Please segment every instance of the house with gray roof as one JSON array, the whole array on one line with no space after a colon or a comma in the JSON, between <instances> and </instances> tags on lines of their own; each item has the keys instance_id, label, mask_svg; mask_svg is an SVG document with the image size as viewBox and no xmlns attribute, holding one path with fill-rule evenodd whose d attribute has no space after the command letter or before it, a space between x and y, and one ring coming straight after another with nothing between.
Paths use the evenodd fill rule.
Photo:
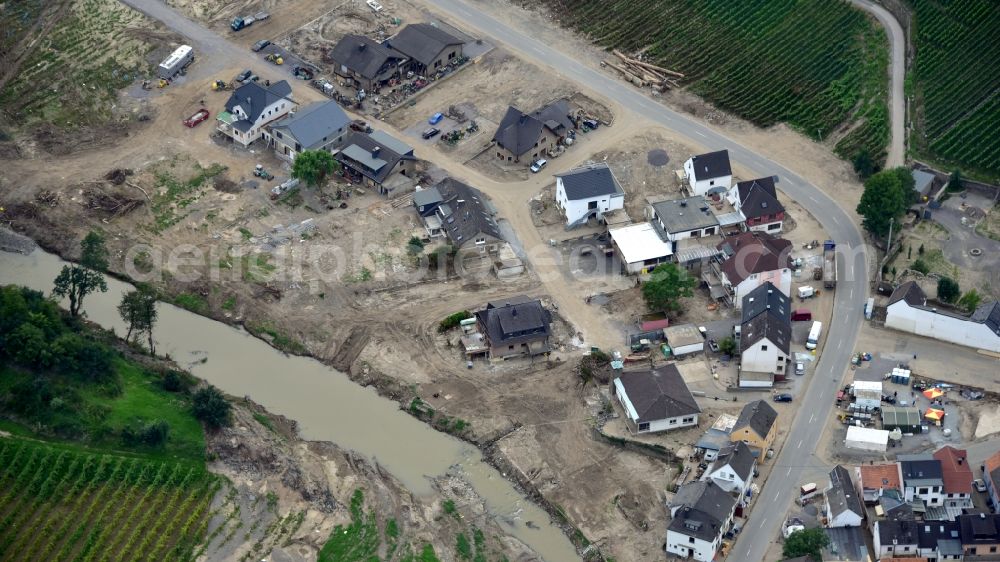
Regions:
<instances>
[{"instance_id":1,"label":"house with gray roof","mask_svg":"<svg viewBox=\"0 0 1000 562\"><path fill-rule=\"evenodd\" d=\"M690 194L702 196L714 193L724 193L730 190L733 176L729 156L727 149L694 156L685 162L684 171L689 184Z\"/></svg>"},{"instance_id":2,"label":"house with gray roof","mask_svg":"<svg viewBox=\"0 0 1000 562\"><path fill-rule=\"evenodd\" d=\"M783 205L779 202L775 186L778 179L774 176L736 183L729 191L727 198L735 209L741 213L745 221L746 230L763 231L774 234L781 232L785 213Z\"/></svg>"},{"instance_id":3,"label":"house with gray roof","mask_svg":"<svg viewBox=\"0 0 1000 562\"><path fill-rule=\"evenodd\" d=\"M403 67L408 60L407 56L388 46L361 35L349 34L343 38L329 51L328 56L332 61L334 72L341 77L351 80L357 88L369 91L375 91L392 79L400 77Z\"/></svg>"},{"instance_id":4,"label":"house with gray roof","mask_svg":"<svg viewBox=\"0 0 1000 562\"><path fill-rule=\"evenodd\" d=\"M501 300L488 302L486 308L475 313L478 330L483 335L490 359L506 359L514 357L538 355L549 351L550 324L551 318L550 313L544 308L539 300L522 295Z\"/></svg>"},{"instance_id":5,"label":"house with gray roof","mask_svg":"<svg viewBox=\"0 0 1000 562\"><path fill-rule=\"evenodd\" d=\"M632 433L651 433L683 428L697 425L701 410L674 363L670 363L656 369L626 372L614 380L611 386L611 392L617 399L625 414L624 419Z\"/></svg>"},{"instance_id":6,"label":"house with gray roof","mask_svg":"<svg viewBox=\"0 0 1000 562\"><path fill-rule=\"evenodd\" d=\"M329 150L343 141L344 136L350 129L351 120L336 101L330 100L323 102L317 102L305 107L274 123L269 128L268 133L277 155L284 160L293 161L298 154L306 150Z\"/></svg>"},{"instance_id":7,"label":"house with gray roof","mask_svg":"<svg viewBox=\"0 0 1000 562\"><path fill-rule=\"evenodd\" d=\"M981 304L970 316L953 310L927 304L927 296L916 282L909 281L897 287L890 296L886 310L885 326L897 330L977 349L981 349L1000 354L1000 302L992 301Z\"/></svg>"},{"instance_id":8,"label":"house with gray roof","mask_svg":"<svg viewBox=\"0 0 1000 562\"><path fill-rule=\"evenodd\" d=\"M271 84L262 84L258 82L249 82L236 89L230 96L223 111L217 115L217 130L236 143L246 147L263 136L268 125L286 116L297 107L297 103L293 101L291 87L287 81L282 80Z\"/></svg>"},{"instance_id":9,"label":"house with gray roof","mask_svg":"<svg viewBox=\"0 0 1000 562\"><path fill-rule=\"evenodd\" d=\"M493 211L486 198L480 191L464 183L449 177L442 180L432 188L440 197L433 214L423 218L428 231L439 229L456 251L456 264L460 264L469 257L481 257L489 261L491 256L495 256L504 241ZM428 197L433 199L433 191ZM424 196L419 201L424 202ZM415 193L415 205L417 200Z\"/></svg>"},{"instance_id":10,"label":"house with gray roof","mask_svg":"<svg viewBox=\"0 0 1000 562\"><path fill-rule=\"evenodd\" d=\"M830 484L825 493L824 507L827 519L827 527L861 527L865 514L862 498L858 491L848 470L841 465L837 465L829 474Z\"/></svg>"},{"instance_id":11,"label":"house with gray roof","mask_svg":"<svg viewBox=\"0 0 1000 562\"><path fill-rule=\"evenodd\" d=\"M566 216L566 227L572 227L586 222L593 217L600 221L606 213L624 208L624 191L610 168L606 163L597 163L582 166L556 176L555 200Z\"/></svg>"},{"instance_id":12,"label":"house with gray roof","mask_svg":"<svg viewBox=\"0 0 1000 562\"><path fill-rule=\"evenodd\" d=\"M763 400L756 400L745 404L730 433L730 441L741 441L749 445L755 454L759 455L772 447L777 430L777 422L778 414L770 404Z\"/></svg>"},{"instance_id":13,"label":"house with gray roof","mask_svg":"<svg viewBox=\"0 0 1000 562\"><path fill-rule=\"evenodd\" d=\"M731 528L737 499L710 480L702 480L681 485L670 504L671 520L667 527L666 542L666 551L670 554L703 562L710 562L714 559L724 536Z\"/></svg>"},{"instance_id":14,"label":"house with gray roof","mask_svg":"<svg viewBox=\"0 0 1000 562\"><path fill-rule=\"evenodd\" d=\"M720 450L717 457L702 476L703 480L711 479L722 489L742 497L749 489L756 470L757 461L748 445L740 441L730 443Z\"/></svg>"},{"instance_id":15,"label":"house with gray roof","mask_svg":"<svg viewBox=\"0 0 1000 562\"><path fill-rule=\"evenodd\" d=\"M915 454L897 456L903 480L904 496L906 501L922 500L927 506L944 506L944 485L941 461L930 454Z\"/></svg>"},{"instance_id":16,"label":"house with gray roof","mask_svg":"<svg viewBox=\"0 0 1000 562\"><path fill-rule=\"evenodd\" d=\"M334 158L340 162L345 176L350 180L378 190L381 195L389 195L396 188L396 182L391 181L399 176L413 177L416 159L412 147L381 131L374 131L369 134L351 130L346 133L333 152Z\"/></svg>"},{"instance_id":17,"label":"house with gray roof","mask_svg":"<svg viewBox=\"0 0 1000 562\"><path fill-rule=\"evenodd\" d=\"M918 556L919 548L919 531L920 523L913 520L900 520L881 520L874 522L872 533L876 558L884 560L896 557Z\"/></svg>"},{"instance_id":18,"label":"house with gray roof","mask_svg":"<svg viewBox=\"0 0 1000 562\"><path fill-rule=\"evenodd\" d=\"M739 345L740 363L739 379L741 387L771 387L775 380L784 380L791 365L790 345L791 335L791 305L789 297L770 282L765 282L750 292L743 298Z\"/></svg>"},{"instance_id":19,"label":"house with gray roof","mask_svg":"<svg viewBox=\"0 0 1000 562\"><path fill-rule=\"evenodd\" d=\"M651 222L663 239L675 243L685 239L713 236L720 232L720 224L718 219L711 209L707 201L701 195L685 198L661 201L651 204L652 215Z\"/></svg>"},{"instance_id":20,"label":"house with gray roof","mask_svg":"<svg viewBox=\"0 0 1000 562\"><path fill-rule=\"evenodd\" d=\"M437 25L426 23L408 24L394 36L385 41L384 45L393 49L403 54L408 58L407 69L419 74L429 74L441 69L462 57L465 40L458 36L457 32L446 30Z\"/></svg>"},{"instance_id":21,"label":"house with gray roof","mask_svg":"<svg viewBox=\"0 0 1000 562\"><path fill-rule=\"evenodd\" d=\"M493 138L497 158L506 162L521 162L522 157L531 162L546 155L553 149L576 127L570 113L569 100L560 99L530 113L525 113L511 105L501 120Z\"/></svg>"}]
</instances>

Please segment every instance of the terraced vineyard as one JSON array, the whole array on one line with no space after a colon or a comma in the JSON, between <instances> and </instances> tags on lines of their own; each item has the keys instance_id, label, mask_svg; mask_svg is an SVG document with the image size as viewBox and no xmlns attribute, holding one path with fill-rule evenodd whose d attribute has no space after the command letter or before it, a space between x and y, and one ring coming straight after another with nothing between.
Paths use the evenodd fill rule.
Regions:
<instances>
[{"instance_id":1,"label":"terraced vineyard","mask_svg":"<svg viewBox=\"0 0 1000 562\"><path fill-rule=\"evenodd\" d=\"M914 144L917 151L942 164L982 175L994 180L1000 173L1000 135L996 134L1000 120L1000 41L996 38L1000 30L1000 6L993 0L955 0L948 2L929 0L912 0L915 16L916 59L915 67L918 107L917 117L918 129Z\"/></svg>"},{"instance_id":2,"label":"terraced vineyard","mask_svg":"<svg viewBox=\"0 0 1000 562\"><path fill-rule=\"evenodd\" d=\"M843 125L858 123L838 144L838 152L849 157L863 148L879 161L884 157L889 135L886 101L888 52L884 30L865 14L842 1L820 0L563 0L547 0L552 9L563 22L587 34L602 46L617 48L628 53L642 53L646 60L684 73L690 89L722 108L764 127L785 121L810 137L825 139Z\"/></svg>"},{"instance_id":3,"label":"terraced vineyard","mask_svg":"<svg viewBox=\"0 0 1000 562\"><path fill-rule=\"evenodd\" d=\"M165 461L90 452L69 446L12 437L0 438L0 561L62 560L91 561L193 560L193 549L204 535L209 521L209 504L222 481L195 464Z\"/></svg>"},{"instance_id":4,"label":"terraced vineyard","mask_svg":"<svg viewBox=\"0 0 1000 562\"><path fill-rule=\"evenodd\" d=\"M0 28L5 30L0 45L5 50L26 34L37 34L40 40L21 44L21 49L30 44L31 53L22 61L19 69L0 91L0 104L9 119L18 124L45 122L67 127L104 123L111 115L111 108L119 90L150 70L146 57L152 47L132 29L150 28L150 24L142 15L114 0L66 0L55 10L42 10L42 2L29 0L25 2L7 3L19 5L0 10Z\"/></svg>"}]
</instances>

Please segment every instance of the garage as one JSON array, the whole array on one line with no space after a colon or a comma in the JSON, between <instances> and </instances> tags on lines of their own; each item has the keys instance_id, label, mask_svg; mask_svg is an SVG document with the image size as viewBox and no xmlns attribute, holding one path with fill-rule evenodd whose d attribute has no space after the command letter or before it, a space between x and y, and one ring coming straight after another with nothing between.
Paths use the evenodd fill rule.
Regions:
<instances>
[{"instance_id":1,"label":"garage","mask_svg":"<svg viewBox=\"0 0 1000 562\"><path fill-rule=\"evenodd\" d=\"M705 339L698 327L693 324L683 324L663 329L664 338L671 351L674 356L681 356L704 351Z\"/></svg>"}]
</instances>

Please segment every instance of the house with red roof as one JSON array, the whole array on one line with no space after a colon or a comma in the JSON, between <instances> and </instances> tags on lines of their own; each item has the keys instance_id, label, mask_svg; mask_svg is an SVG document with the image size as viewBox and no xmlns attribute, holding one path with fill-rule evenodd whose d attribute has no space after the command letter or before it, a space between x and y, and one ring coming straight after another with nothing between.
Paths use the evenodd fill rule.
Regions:
<instances>
[{"instance_id":1,"label":"house with red roof","mask_svg":"<svg viewBox=\"0 0 1000 562\"><path fill-rule=\"evenodd\" d=\"M862 465L857 468L857 481L858 491L866 504L871 505L877 504L883 495L894 492L898 497L902 497L902 477L898 463Z\"/></svg>"},{"instance_id":2,"label":"house with red roof","mask_svg":"<svg viewBox=\"0 0 1000 562\"><path fill-rule=\"evenodd\" d=\"M711 267L703 269L703 278L713 290L713 295L717 293L715 286L722 289L718 292L727 303L737 309L742 307L743 298L759 286L767 282L771 283L787 296L791 294L791 253L793 249L791 242L763 232L749 231L733 237L728 237L716 246L719 252L711 263Z\"/></svg>"},{"instance_id":3,"label":"house with red roof","mask_svg":"<svg viewBox=\"0 0 1000 562\"><path fill-rule=\"evenodd\" d=\"M982 467L983 475L983 479L986 485L990 503L994 509L1000 508L1000 451L987 458Z\"/></svg>"},{"instance_id":4,"label":"house with red roof","mask_svg":"<svg viewBox=\"0 0 1000 562\"><path fill-rule=\"evenodd\" d=\"M949 446L945 446L933 453L933 457L941 462L944 491L944 503L945 507L969 508L973 507L972 499L973 483L973 472L967 461L967 451Z\"/></svg>"}]
</instances>

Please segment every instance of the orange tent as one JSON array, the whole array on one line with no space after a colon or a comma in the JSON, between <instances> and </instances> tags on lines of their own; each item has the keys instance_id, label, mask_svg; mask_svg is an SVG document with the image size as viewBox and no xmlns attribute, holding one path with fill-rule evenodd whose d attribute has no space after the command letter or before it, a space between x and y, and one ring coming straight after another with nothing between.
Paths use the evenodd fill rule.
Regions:
<instances>
[{"instance_id":1,"label":"orange tent","mask_svg":"<svg viewBox=\"0 0 1000 562\"><path fill-rule=\"evenodd\" d=\"M933 400L943 395L945 393L941 389L934 387L935 388L930 388L923 391L923 395L929 399Z\"/></svg>"},{"instance_id":2,"label":"orange tent","mask_svg":"<svg viewBox=\"0 0 1000 562\"><path fill-rule=\"evenodd\" d=\"M925 413L924 417L928 419L939 421L944 418L945 412L939 409L929 408Z\"/></svg>"}]
</instances>

